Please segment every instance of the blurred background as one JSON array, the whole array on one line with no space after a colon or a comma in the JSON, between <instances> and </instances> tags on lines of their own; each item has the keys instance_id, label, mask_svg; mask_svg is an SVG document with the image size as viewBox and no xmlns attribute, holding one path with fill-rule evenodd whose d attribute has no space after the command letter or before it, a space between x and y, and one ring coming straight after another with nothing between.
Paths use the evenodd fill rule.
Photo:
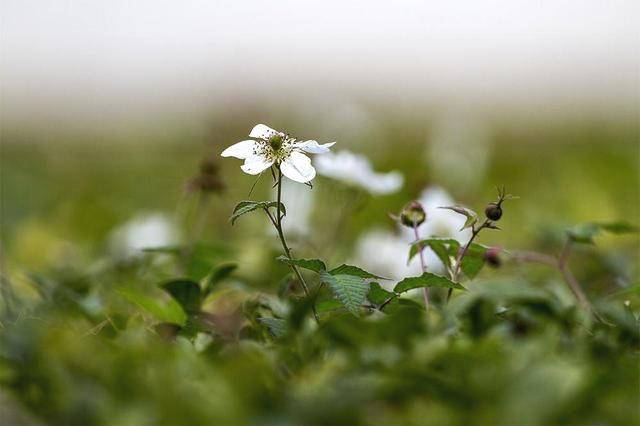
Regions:
<instances>
[{"instance_id":1,"label":"blurred background","mask_svg":"<svg viewBox=\"0 0 640 426\"><path fill-rule=\"evenodd\" d=\"M639 212L640 6L636 1L483 2L365 1L346 2L242 1L84 1L2 0L0 7L0 211L2 246L11 265L42 270L76 259L81 262L123 248L112 241L133 223L168 223L178 229L148 228L162 242L188 239L199 197L186 189L204 159L216 157L227 146L244 139L254 124L264 123L306 139L338 142L335 148L365 155L377 172L400 172L404 185L390 194L369 196L345 226L347 237L330 243L343 248L340 257L350 256L360 234L375 227L395 233L387 215L428 188L441 188L449 200L481 210L500 184L521 197L504 220L508 232L490 234L491 242L525 246L549 227L591 220L638 220ZM242 248L247 238L272 240L259 219L232 231L227 219L235 202L247 197L254 180L240 171L238 160L226 160L218 173L227 190L211 198L198 236L206 241L232 241L239 246L233 257L247 256ZM270 186L267 178L257 184L254 198L266 197ZM333 209L344 209L345 198L328 199ZM321 224L324 212L305 212ZM328 183L317 182L317 197Z\"/></svg>"},{"instance_id":2,"label":"blurred background","mask_svg":"<svg viewBox=\"0 0 640 426\"><path fill-rule=\"evenodd\" d=\"M330 266L350 263L395 280L420 273L417 258L407 266L407 249L415 236L389 218L411 200L419 199L428 212L420 235L469 239L462 217L439 206L461 204L482 213L500 185L521 198L505 203L499 231L483 231L479 243L557 255L569 225L593 221L640 221L640 3L636 0L477 1L39 0L0 0L0 424L130 425L175 424L436 424L638 424L638 323L640 256L638 236L597 235L596 246L577 245L570 261L576 277L607 322L589 324L556 270L505 263L499 271L485 267L466 292L456 292L448 308L440 310L445 292L432 291L436 308L427 312L407 298L395 314L354 316L329 309L316 329L304 322L308 308L284 265L274 260L282 251L263 214L244 215L233 227L228 218L240 199L273 200L271 175L256 179L241 172L239 159L220 159L221 150L245 138L259 122L306 140L337 141L333 153L313 158L318 174L312 187L286 182L284 227L296 257L322 258ZM196 307L182 307L159 286L177 278L181 288L208 291ZM433 252L426 258L431 272L443 273ZM325 288L321 302L336 302ZM316 274L309 274L309 285L319 285Z\"/></svg>"}]
</instances>

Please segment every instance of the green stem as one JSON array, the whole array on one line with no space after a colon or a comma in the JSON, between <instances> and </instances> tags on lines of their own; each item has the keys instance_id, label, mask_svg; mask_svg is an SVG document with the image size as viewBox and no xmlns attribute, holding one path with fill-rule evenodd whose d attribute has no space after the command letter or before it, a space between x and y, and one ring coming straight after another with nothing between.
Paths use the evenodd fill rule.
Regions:
<instances>
[{"instance_id":1,"label":"green stem","mask_svg":"<svg viewBox=\"0 0 640 426\"><path fill-rule=\"evenodd\" d=\"M424 248L420 242L418 245L418 250L421 266L422 271L423 273L427 272L427 268L426 263L424 258L423 249ZM425 305L425 309L428 310L429 308L429 291L427 287L423 287L423 296ZM418 225L414 219L413 226L414 234L416 241L420 240L419 232L418 231Z\"/></svg>"},{"instance_id":2,"label":"green stem","mask_svg":"<svg viewBox=\"0 0 640 426\"><path fill-rule=\"evenodd\" d=\"M284 235L282 225L282 220L283 216L281 207L282 187L282 172L278 167L277 196L277 217L273 221L275 226L284 251L286 255L289 259L294 260ZM296 265L290 264L291 267L301 284L307 298L310 298L310 293L306 282ZM315 307L315 303L312 301L311 307L314 318L318 324L320 323L318 314Z\"/></svg>"},{"instance_id":3,"label":"green stem","mask_svg":"<svg viewBox=\"0 0 640 426\"><path fill-rule=\"evenodd\" d=\"M558 267L565 281L572 291L577 299L588 311L592 311L591 304L586 296L577 280L569 268L568 261L571 249L571 240L567 239L562 251L558 259Z\"/></svg>"},{"instance_id":4,"label":"green stem","mask_svg":"<svg viewBox=\"0 0 640 426\"><path fill-rule=\"evenodd\" d=\"M471 228L473 229L472 235L469 240L463 248L459 253L456 259L456 265L454 271L452 275L452 281L457 282L460 274L462 261L467 253L471 245L482 229L483 229L490 223L489 220L485 220L477 229L475 227ZM453 289L451 287L448 291L446 300L448 303L451 297Z\"/></svg>"}]
</instances>

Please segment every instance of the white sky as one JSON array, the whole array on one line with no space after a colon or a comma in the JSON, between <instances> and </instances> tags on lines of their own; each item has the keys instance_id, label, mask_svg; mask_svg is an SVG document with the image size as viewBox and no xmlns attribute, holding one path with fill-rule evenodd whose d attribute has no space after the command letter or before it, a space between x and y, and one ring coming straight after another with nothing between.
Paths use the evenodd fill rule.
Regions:
<instances>
[{"instance_id":1,"label":"white sky","mask_svg":"<svg viewBox=\"0 0 640 426\"><path fill-rule=\"evenodd\" d=\"M640 0L504 1L367 1L147 0L0 0L0 113L4 119L68 111L71 117L85 114L103 117L116 113L160 110L181 112L200 105L221 106L235 100L280 98L288 103L309 101L313 96L350 95L394 103L417 102L436 105L460 102L525 109L535 105L572 105L592 109L637 111L640 97Z\"/></svg>"}]
</instances>

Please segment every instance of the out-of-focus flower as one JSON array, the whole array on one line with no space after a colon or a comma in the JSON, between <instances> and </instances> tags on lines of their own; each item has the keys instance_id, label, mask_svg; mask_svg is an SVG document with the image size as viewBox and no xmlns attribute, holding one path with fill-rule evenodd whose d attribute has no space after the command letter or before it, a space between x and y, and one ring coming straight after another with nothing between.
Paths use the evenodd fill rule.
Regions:
<instances>
[{"instance_id":1,"label":"out-of-focus flower","mask_svg":"<svg viewBox=\"0 0 640 426\"><path fill-rule=\"evenodd\" d=\"M248 135L256 140L247 140L239 142L227 148L220 155L224 157L233 157L245 160L241 168L246 174L257 175L275 164L287 178L297 182L304 183L311 181L316 175L316 171L311 163L311 159L303 153L320 154L328 153L330 148L335 142L320 145L316 140L299 141L285 133L277 131L263 124L257 124Z\"/></svg>"},{"instance_id":2,"label":"out-of-focus flower","mask_svg":"<svg viewBox=\"0 0 640 426\"><path fill-rule=\"evenodd\" d=\"M380 275L388 277L398 281L408 276L415 276L421 274L421 265L417 256L407 265L410 244L416 239L413 230L399 224L396 232L375 229L362 236L357 243L354 253L354 263L360 265L364 268ZM452 211L438 208L456 203L444 189L437 187L429 187L424 190L418 200L425 210L427 219L418 229L421 238L439 237L444 238L453 238L462 242L467 242L472 232L468 229L460 231L465 221L464 217ZM428 271L440 274L445 272L443 264L431 249L426 248L423 252Z\"/></svg>"},{"instance_id":3,"label":"out-of-focus flower","mask_svg":"<svg viewBox=\"0 0 640 426\"><path fill-rule=\"evenodd\" d=\"M113 230L109 238L110 246L113 253L119 257L134 257L140 255L142 251L147 248L161 247L177 243L179 238L179 233L177 229L169 219L163 213L150 213L136 216L129 221Z\"/></svg>"},{"instance_id":4,"label":"out-of-focus flower","mask_svg":"<svg viewBox=\"0 0 640 426\"><path fill-rule=\"evenodd\" d=\"M439 207L454 205L455 201L443 188L434 186L423 190L418 200L423 207L426 213L427 219L418 229L421 238L439 237L444 238L452 238L464 243L470 238L472 230L468 229L461 230L465 222L465 217L453 211L441 208ZM410 238L414 238L413 230L402 227L404 235Z\"/></svg>"},{"instance_id":5,"label":"out-of-focus flower","mask_svg":"<svg viewBox=\"0 0 640 426\"><path fill-rule=\"evenodd\" d=\"M200 192L204 194L216 193L220 193L224 191L226 186L219 173L219 167L216 161L211 158L206 158L201 162L199 174L188 181L185 188L187 193Z\"/></svg>"},{"instance_id":6,"label":"out-of-focus flower","mask_svg":"<svg viewBox=\"0 0 640 426\"><path fill-rule=\"evenodd\" d=\"M381 195L394 193L401 189L404 182L402 174L396 171L385 173L378 173L373 170L371 165L365 156L345 150L340 151L316 158L314 163L319 173L324 176L358 186L375 195Z\"/></svg>"}]
</instances>

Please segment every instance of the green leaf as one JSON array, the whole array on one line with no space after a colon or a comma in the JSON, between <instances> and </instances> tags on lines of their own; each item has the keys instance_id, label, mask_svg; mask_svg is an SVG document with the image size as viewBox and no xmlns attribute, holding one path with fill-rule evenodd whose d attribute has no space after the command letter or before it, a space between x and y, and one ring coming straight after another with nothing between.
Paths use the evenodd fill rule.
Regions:
<instances>
[{"instance_id":1,"label":"green leaf","mask_svg":"<svg viewBox=\"0 0 640 426\"><path fill-rule=\"evenodd\" d=\"M330 274L335 275L345 275L356 276L361 278L370 279L379 279L388 280L388 278L381 277L366 271L358 267L344 264L340 266L329 271Z\"/></svg>"},{"instance_id":2,"label":"green leaf","mask_svg":"<svg viewBox=\"0 0 640 426\"><path fill-rule=\"evenodd\" d=\"M196 282L188 280L174 280L163 284L162 283L161 288L171 295L180 305L187 314L192 314L200 311L202 300L202 293L199 284Z\"/></svg>"},{"instance_id":3,"label":"green leaf","mask_svg":"<svg viewBox=\"0 0 640 426\"><path fill-rule=\"evenodd\" d=\"M232 224L233 225L238 218L245 214L249 213L258 209L262 207L261 202L247 201L242 201L237 204L230 219Z\"/></svg>"},{"instance_id":4,"label":"green leaf","mask_svg":"<svg viewBox=\"0 0 640 426\"><path fill-rule=\"evenodd\" d=\"M358 316L362 304L365 302L367 293L369 289L369 284L362 277L351 275L333 275L325 271L320 271L320 277L323 283L327 284L332 291L335 297L343 304L345 308L355 316Z\"/></svg>"},{"instance_id":5,"label":"green leaf","mask_svg":"<svg viewBox=\"0 0 640 426\"><path fill-rule=\"evenodd\" d=\"M316 310L319 312L328 312L343 308L343 304L338 300L332 299L330 300L324 300L320 302L318 302L316 306Z\"/></svg>"},{"instance_id":6,"label":"green leaf","mask_svg":"<svg viewBox=\"0 0 640 426\"><path fill-rule=\"evenodd\" d=\"M463 272L469 279L473 279L480 271L485 264L485 254L488 248L482 244L472 243L467 250L466 254L462 260L461 268Z\"/></svg>"},{"instance_id":7,"label":"green leaf","mask_svg":"<svg viewBox=\"0 0 640 426\"><path fill-rule=\"evenodd\" d=\"M245 214L249 213L258 209L266 209L275 207L279 206L277 201L264 201L260 202L247 200L245 200L238 203L235 207L232 215L230 219L232 224L233 225L238 218ZM286 216L286 209L284 204L280 203L281 211Z\"/></svg>"},{"instance_id":8,"label":"green leaf","mask_svg":"<svg viewBox=\"0 0 640 426\"><path fill-rule=\"evenodd\" d=\"M602 222L596 223L600 228L605 231L616 234L637 233L640 231L640 228L627 222L621 221L615 222Z\"/></svg>"},{"instance_id":9,"label":"green leaf","mask_svg":"<svg viewBox=\"0 0 640 426\"><path fill-rule=\"evenodd\" d=\"M396 284L394 288L394 292L401 293L417 288L430 287L436 287L458 289L465 290L465 288L459 284L452 281L444 277L427 272L424 272L421 276L415 277L408 277Z\"/></svg>"},{"instance_id":10,"label":"green leaf","mask_svg":"<svg viewBox=\"0 0 640 426\"><path fill-rule=\"evenodd\" d=\"M601 231L598 225L594 223L588 223L586 224L577 225L567 230L568 237L575 242L587 244L594 244L593 238Z\"/></svg>"},{"instance_id":11,"label":"green leaf","mask_svg":"<svg viewBox=\"0 0 640 426\"><path fill-rule=\"evenodd\" d=\"M447 269L451 269L451 258L456 256L460 248L460 244L457 240L440 238L431 238L427 239L422 239L411 243L408 264L418 252L420 245L424 248L428 247L435 253Z\"/></svg>"},{"instance_id":12,"label":"green leaf","mask_svg":"<svg viewBox=\"0 0 640 426\"><path fill-rule=\"evenodd\" d=\"M446 207L439 207L443 209L448 209L467 217L467 219L461 230L472 227L478 221L478 217L476 213L470 209L464 207L458 206L444 206Z\"/></svg>"},{"instance_id":13,"label":"green leaf","mask_svg":"<svg viewBox=\"0 0 640 426\"><path fill-rule=\"evenodd\" d=\"M594 244L594 237L602 231L610 232L614 234L637 233L639 228L626 222L620 221L616 222L596 222L581 224L568 229L567 232L568 237L574 242L588 244Z\"/></svg>"},{"instance_id":14,"label":"green leaf","mask_svg":"<svg viewBox=\"0 0 640 426\"><path fill-rule=\"evenodd\" d=\"M306 269L320 273L322 271L326 271L326 265L321 260L317 259L290 259L283 255L277 258L277 259L290 265L294 265Z\"/></svg>"},{"instance_id":15,"label":"green leaf","mask_svg":"<svg viewBox=\"0 0 640 426\"><path fill-rule=\"evenodd\" d=\"M270 208L276 208L277 210L278 202L276 201L271 201L267 202L262 202L263 207ZM284 204L282 203L280 203L281 210L282 214L286 216L286 208Z\"/></svg>"},{"instance_id":16,"label":"green leaf","mask_svg":"<svg viewBox=\"0 0 640 426\"><path fill-rule=\"evenodd\" d=\"M175 300L171 299L164 306L151 297L129 288L121 288L116 291L130 302L135 304L149 313L160 321L175 324L182 326L186 323L187 316L182 308Z\"/></svg>"},{"instance_id":17,"label":"green leaf","mask_svg":"<svg viewBox=\"0 0 640 426\"><path fill-rule=\"evenodd\" d=\"M367 295L368 300L372 303L376 305L380 305L382 304L394 296L394 293L388 291L382 288L379 284L374 282L370 284L370 289Z\"/></svg>"},{"instance_id":18,"label":"green leaf","mask_svg":"<svg viewBox=\"0 0 640 426\"><path fill-rule=\"evenodd\" d=\"M257 318L258 321L267 327L270 332L274 337L279 338L283 337L289 332L288 325L286 320L276 318L266 317Z\"/></svg>"},{"instance_id":19,"label":"green leaf","mask_svg":"<svg viewBox=\"0 0 640 426\"><path fill-rule=\"evenodd\" d=\"M194 280L199 280L207 276L213 268L213 260L225 254L229 250L222 245L218 246L201 244L197 244L192 246L187 245L183 246L168 246L144 249L145 252L156 254L165 254L173 256L176 261L183 265L187 276Z\"/></svg>"},{"instance_id":20,"label":"green leaf","mask_svg":"<svg viewBox=\"0 0 640 426\"><path fill-rule=\"evenodd\" d=\"M238 265L234 263L226 263L228 264L223 264L216 267L209 274L206 278L204 284L204 292L203 297L211 292L213 288L217 283L221 281L227 277L237 269Z\"/></svg>"}]
</instances>

